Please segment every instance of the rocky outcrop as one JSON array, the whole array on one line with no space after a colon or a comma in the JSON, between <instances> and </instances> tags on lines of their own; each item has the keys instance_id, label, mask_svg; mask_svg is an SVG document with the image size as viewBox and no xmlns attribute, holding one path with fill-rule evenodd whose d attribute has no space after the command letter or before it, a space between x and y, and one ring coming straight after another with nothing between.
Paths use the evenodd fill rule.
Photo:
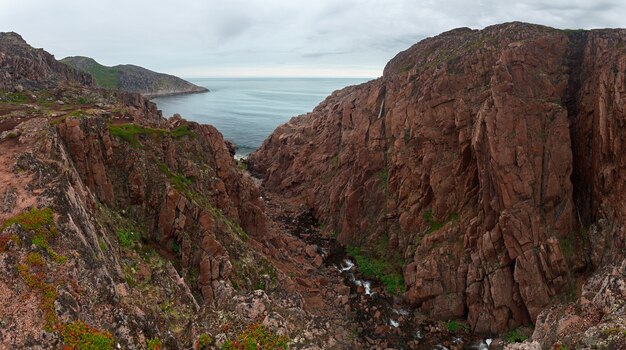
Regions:
<instances>
[{"instance_id":1,"label":"rocky outcrop","mask_svg":"<svg viewBox=\"0 0 626 350\"><path fill-rule=\"evenodd\" d=\"M134 65L119 65L111 67L105 66L100 64L91 58L78 56L62 58L61 62L93 76L97 85L103 88L138 93L147 98L162 96L206 92L209 90L193 84L175 76L156 72Z\"/></svg>"},{"instance_id":2,"label":"rocky outcrop","mask_svg":"<svg viewBox=\"0 0 626 350\"><path fill-rule=\"evenodd\" d=\"M344 245L359 245L374 254L398 262L404 274L407 298L433 317L447 319L467 317L474 332L499 332L535 321L541 311L572 285L587 269L624 255L624 235L623 174L621 122L625 115L624 78L626 71L625 30L564 31L521 23L508 23L479 30L457 29L423 41L402 52L387 64L382 78L335 92L307 115L294 118L278 128L249 159L252 170L263 177L266 188L307 204ZM376 250L381 242L387 242L387 251ZM601 222L595 229L589 232L589 224Z\"/></svg>"},{"instance_id":3,"label":"rocky outcrop","mask_svg":"<svg viewBox=\"0 0 626 350\"><path fill-rule=\"evenodd\" d=\"M213 290L219 285L219 281L229 279L232 268L227 251L218 240L241 240L244 231L252 235L261 235L265 232L263 211L258 190L250 178L243 176L237 169L220 133L212 126L190 123L178 117L170 120L169 130L185 130L181 136L167 136L168 132L144 126L145 130L136 136L141 147L123 138L110 135L117 130L115 125L109 128L104 118L68 118L58 125L60 135L84 183L96 196L96 200L114 208L125 209L138 221L146 224L152 238L167 255L175 257L180 263L184 274L194 270L198 275L198 287L207 303L211 304L214 298ZM121 124L118 128L125 128L129 124Z\"/></svg>"},{"instance_id":4,"label":"rocky outcrop","mask_svg":"<svg viewBox=\"0 0 626 350\"><path fill-rule=\"evenodd\" d=\"M19 89L17 90L40 88L51 88L56 87L62 84L70 84L82 86L94 86L94 83L90 75L81 72L57 61L52 55L42 49L34 49L24 41L24 40L19 34L12 32L0 33L0 89L10 90Z\"/></svg>"}]
</instances>

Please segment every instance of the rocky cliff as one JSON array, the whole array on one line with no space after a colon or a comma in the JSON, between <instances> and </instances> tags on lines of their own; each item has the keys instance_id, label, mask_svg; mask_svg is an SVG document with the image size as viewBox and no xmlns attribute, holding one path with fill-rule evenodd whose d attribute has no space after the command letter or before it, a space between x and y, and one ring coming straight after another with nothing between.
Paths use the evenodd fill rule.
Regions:
<instances>
[{"instance_id":1,"label":"rocky cliff","mask_svg":"<svg viewBox=\"0 0 626 350\"><path fill-rule=\"evenodd\" d=\"M625 116L626 30L567 31L521 23L508 23L479 30L457 29L423 40L389 61L381 78L335 92L312 111L279 127L250 158L251 170L264 178L264 187L313 208L329 235L335 234L342 244L359 248L369 256L390 261L403 275L407 298L422 311L441 319L466 318L475 332L499 332L536 321L541 310L558 301L576 297L581 281L598 266L624 259L626 236L624 232L625 207L624 182L626 166L622 155L625 139L622 126Z\"/></svg>"},{"instance_id":2,"label":"rocky cliff","mask_svg":"<svg viewBox=\"0 0 626 350\"><path fill-rule=\"evenodd\" d=\"M138 93L147 98L170 95L206 92L209 89L195 85L176 76L156 72L134 65L118 65L111 67L105 66L100 64L93 59L88 57L75 56L62 59L61 62L93 76L97 85L102 88Z\"/></svg>"},{"instance_id":3,"label":"rocky cliff","mask_svg":"<svg viewBox=\"0 0 626 350\"><path fill-rule=\"evenodd\" d=\"M287 344L318 349L336 346L338 338L347 344L352 327L345 316L335 310L337 284L344 282L325 268L314 272L313 261L319 254L306 255L303 240L288 234L278 235L279 226L267 216L259 189L233 158L232 147L214 127L186 121L178 116L165 120L153 104L136 93L117 92L93 88L90 77L52 59L46 51L33 49L16 35L3 35L1 50L4 73L0 78L0 305L0 349L160 349L186 349L235 348L247 340L266 348L287 348ZM295 283L295 278L307 278L306 286ZM17 41L17 47L3 44L8 40ZM329 297L326 303L320 296L322 291ZM316 282L325 278L324 287Z\"/></svg>"},{"instance_id":4,"label":"rocky cliff","mask_svg":"<svg viewBox=\"0 0 626 350\"><path fill-rule=\"evenodd\" d=\"M51 87L63 83L76 84L86 86L93 86L93 80L89 75L76 70L57 61L53 56L42 49L34 49L24 41L24 40L19 34L12 32L0 33L0 89L13 89L17 86L21 91L25 88L32 88Z\"/></svg>"}]
</instances>

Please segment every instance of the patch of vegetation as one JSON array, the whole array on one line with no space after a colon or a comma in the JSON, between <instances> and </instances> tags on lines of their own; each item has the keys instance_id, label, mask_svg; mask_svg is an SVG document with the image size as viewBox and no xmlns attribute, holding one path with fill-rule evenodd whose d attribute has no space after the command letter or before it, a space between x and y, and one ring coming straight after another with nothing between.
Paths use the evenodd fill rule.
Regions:
<instances>
[{"instance_id":1,"label":"patch of vegetation","mask_svg":"<svg viewBox=\"0 0 626 350\"><path fill-rule=\"evenodd\" d=\"M195 349L198 350L208 350L210 345L212 345L214 342L213 338L208 334L204 333L199 336L199 337L195 344Z\"/></svg>"},{"instance_id":2,"label":"patch of vegetation","mask_svg":"<svg viewBox=\"0 0 626 350\"><path fill-rule=\"evenodd\" d=\"M408 144L411 138L410 129L405 129L404 136L404 141L405 145L409 145Z\"/></svg>"},{"instance_id":3,"label":"patch of vegetation","mask_svg":"<svg viewBox=\"0 0 626 350\"><path fill-rule=\"evenodd\" d=\"M132 147L136 148L140 145L138 139L137 141L137 136L153 136L160 137L167 134L169 132L164 129L146 127L139 125L130 123L132 124L109 125L109 131L111 135L121 138L125 140L130 143Z\"/></svg>"},{"instance_id":4,"label":"patch of vegetation","mask_svg":"<svg viewBox=\"0 0 626 350\"><path fill-rule=\"evenodd\" d=\"M192 183L192 180L188 178L181 174L171 171L167 165L163 163L159 163L158 165L161 171L165 174L172 185L179 191L186 195L191 192L189 187Z\"/></svg>"},{"instance_id":5,"label":"patch of vegetation","mask_svg":"<svg viewBox=\"0 0 626 350\"><path fill-rule=\"evenodd\" d=\"M158 338L153 338L147 341L147 350L161 350L163 345L161 340Z\"/></svg>"},{"instance_id":6,"label":"patch of vegetation","mask_svg":"<svg viewBox=\"0 0 626 350\"><path fill-rule=\"evenodd\" d=\"M41 295L40 309L44 316L46 322L45 327L46 331L53 331L58 326L59 322L58 318L56 314L54 304L57 298L58 294L55 286L46 282L46 275L43 270L44 264L40 266L36 265L18 264L17 269L24 282L31 288L38 291ZM33 268L34 272L30 270Z\"/></svg>"},{"instance_id":7,"label":"patch of vegetation","mask_svg":"<svg viewBox=\"0 0 626 350\"><path fill-rule=\"evenodd\" d=\"M260 289L266 289L265 280L269 280L269 289L275 288L278 284L278 274L271 262L264 257L263 256L245 256L237 257L231 256L231 262L233 266L233 274L231 277L231 281L234 287L239 290L243 289L247 290Z\"/></svg>"},{"instance_id":8,"label":"patch of vegetation","mask_svg":"<svg viewBox=\"0 0 626 350\"><path fill-rule=\"evenodd\" d=\"M38 209L34 208L29 211L17 215L5 221L0 228L0 231L14 224L19 224L24 230L34 232L34 235L31 240L31 243L44 250L58 263L63 263L68 259L64 256L56 253L49 245L48 240L56 237L58 232L53 219L53 210L49 208Z\"/></svg>"},{"instance_id":9,"label":"patch of vegetation","mask_svg":"<svg viewBox=\"0 0 626 350\"><path fill-rule=\"evenodd\" d=\"M108 332L99 330L88 325L84 321L78 320L64 326L61 333L64 344L65 342L64 350L106 350L113 349L115 343L112 335Z\"/></svg>"},{"instance_id":10,"label":"patch of vegetation","mask_svg":"<svg viewBox=\"0 0 626 350\"><path fill-rule=\"evenodd\" d=\"M563 29L562 32L569 36L571 35L575 35L584 33L586 31L583 29Z\"/></svg>"},{"instance_id":11,"label":"patch of vegetation","mask_svg":"<svg viewBox=\"0 0 626 350\"><path fill-rule=\"evenodd\" d=\"M463 323L453 320L446 322L446 327L449 332L455 333L460 330L466 331L470 328L467 324Z\"/></svg>"},{"instance_id":12,"label":"patch of vegetation","mask_svg":"<svg viewBox=\"0 0 626 350\"><path fill-rule=\"evenodd\" d=\"M387 291L393 294L399 294L405 291L404 281L402 275L393 265L386 261L374 257L364 252L361 248L349 246L346 250L348 254L354 258L358 267L360 272L366 277L379 279L383 284Z\"/></svg>"},{"instance_id":13,"label":"patch of vegetation","mask_svg":"<svg viewBox=\"0 0 626 350\"><path fill-rule=\"evenodd\" d=\"M67 116L71 117L80 118L84 117L86 114L86 112L80 109L76 110L75 110L67 114Z\"/></svg>"},{"instance_id":14,"label":"patch of vegetation","mask_svg":"<svg viewBox=\"0 0 626 350\"><path fill-rule=\"evenodd\" d=\"M43 267L45 264L43 258L40 253L36 252L32 252L27 255L26 259L26 263L31 266L36 266Z\"/></svg>"},{"instance_id":15,"label":"patch of vegetation","mask_svg":"<svg viewBox=\"0 0 626 350\"><path fill-rule=\"evenodd\" d=\"M165 129L147 127L131 123L127 124L109 125L109 131L111 135L119 137L130 143L132 147L136 148L140 146L137 136L148 136L157 137L170 136L174 138L178 138L192 134L192 131L187 124L170 131Z\"/></svg>"},{"instance_id":16,"label":"patch of vegetation","mask_svg":"<svg viewBox=\"0 0 626 350\"><path fill-rule=\"evenodd\" d=\"M0 103L19 104L23 104L29 102L29 98L26 94L19 92L3 92L5 93L0 93Z\"/></svg>"},{"instance_id":17,"label":"patch of vegetation","mask_svg":"<svg viewBox=\"0 0 626 350\"><path fill-rule=\"evenodd\" d=\"M169 132L169 135L174 138L178 138L192 134L191 130L187 124L185 124Z\"/></svg>"},{"instance_id":18,"label":"patch of vegetation","mask_svg":"<svg viewBox=\"0 0 626 350\"><path fill-rule=\"evenodd\" d=\"M376 175L380 182L382 184L385 186L387 185L388 179L388 172L387 168L384 168L377 172Z\"/></svg>"},{"instance_id":19,"label":"patch of vegetation","mask_svg":"<svg viewBox=\"0 0 626 350\"><path fill-rule=\"evenodd\" d=\"M8 243L11 241L18 245L21 243L19 238L17 235L13 234L12 235L6 234L0 234L0 253L6 251ZM1 229L0 229L1 232L3 230Z\"/></svg>"},{"instance_id":20,"label":"patch of vegetation","mask_svg":"<svg viewBox=\"0 0 626 350\"><path fill-rule=\"evenodd\" d=\"M92 75L95 80L97 86L102 88L109 89L117 89L119 85L119 79L120 71L113 67L109 67L101 65L96 63L97 64L91 64L85 67L79 69L83 71Z\"/></svg>"},{"instance_id":21,"label":"patch of vegetation","mask_svg":"<svg viewBox=\"0 0 626 350\"><path fill-rule=\"evenodd\" d=\"M608 337L615 337L619 338L623 337L626 338L626 330L625 328L617 327L611 327L603 330L603 333Z\"/></svg>"},{"instance_id":22,"label":"patch of vegetation","mask_svg":"<svg viewBox=\"0 0 626 350\"><path fill-rule=\"evenodd\" d=\"M572 258L574 256L575 250L575 238L570 235L563 238L559 240L559 243L562 251L564 255L568 260Z\"/></svg>"},{"instance_id":23,"label":"patch of vegetation","mask_svg":"<svg viewBox=\"0 0 626 350\"><path fill-rule=\"evenodd\" d=\"M140 235L136 232L130 230L118 229L117 234L120 245L126 248L128 248L132 247L134 243L138 241L140 239Z\"/></svg>"},{"instance_id":24,"label":"patch of vegetation","mask_svg":"<svg viewBox=\"0 0 626 350\"><path fill-rule=\"evenodd\" d=\"M583 227L577 231L572 232L566 236L559 239L559 244L561 248L563 254L570 263L575 257L577 253L581 253L586 250L590 246L590 242L588 232L588 228Z\"/></svg>"},{"instance_id":25,"label":"patch of vegetation","mask_svg":"<svg viewBox=\"0 0 626 350\"><path fill-rule=\"evenodd\" d=\"M49 208L38 209L34 208L29 211L24 212L6 220L1 226L0 231L12 225L17 223L24 229L28 231L33 231L36 233L47 233L52 236L56 235L57 231L53 221L53 211Z\"/></svg>"},{"instance_id":26,"label":"patch of vegetation","mask_svg":"<svg viewBox=\"0 0 626 350\"><path fill-rule=\"evenodd\" d=\"M458 221L460 217L458 213L454 213L449 216L445 221L438 221L434 220L432 215L432 211L426 210L423 215L424 220L428 223L429 226L425 234L429 234L437 231L442 228L448 223L452 221Z\"/></svg>"},{"instance_id":27,"label":"patch of vegetation","mask_svg":"<svg viewBox=\"0 0 626 350\"><path fill-rule=\"evenodd\" d=\"M528 337L520 332L519 329L514 329L516 330L512 330L506 334L505 339L508 343L513 343L522 342L528 338Z\"/></svg>"},{"instance_id":28,"label":"patch of vegetation","mask_svg":"<svg viewBox=\"0 0 626 350\"><path fill-rule=\"evenodd\" d=\"M248 164L246 160L244 159L240 159L236 161L238 169L242 170L243 171L247 171L248 169Z\"/></svg>"},{"instance_id":29,"label":"patch of vegetation","mask_svg":"<svg viewBox=\"0 0 626 350\"><path fill-rule=\"evenodd\" d=\"M177 255L179 255L181 251L181 247L179 243L175 241L174 241L171 248L173 253Z\"/></svg>"},{"instance_id":30,"label":"patch of vegetation","mask_svg":"<svg viewBox=\"0 0 626 350\"><path fill-rule=\"evenodd\" d=\"M338 153L334 155L331 160L331 165L336 168L340 166L340 162L339 155Z\"/></svg>"},{"instance_id":31,"label":"patch of vegetation","mask_svg":"<svg viewBox=\"0 0 626 350\"><path fill-rule=\"evenodd\" d=\"M269 349L280 350L288 349L289 339L285 336L279 336L269 330L261 323L258 322L251 325L246 328L232 340L227 340L221 347L222 350L262 350Z\"/></svg>"},{"instance_id":32,"label":"patch of vegetation","mask_svg":"<svg viewBox=\"0 0 626 350\"><path fill-rule=\"evenodd\" d=\"M553 345L553 350L568 350L568 348L564 345L560 343Z\"/></svg>"},{"instance_id":33,"label":"patch of vegetation","mask_svg":"<svg viewBox=\"0 0 626 350\"><path fill-rule=\"evenodd\" d=\"M108 248L102 237L98 238L98 242L99 248L100 248L102 252L104 252L108 251Z\"/></svg>"}]
</instances>

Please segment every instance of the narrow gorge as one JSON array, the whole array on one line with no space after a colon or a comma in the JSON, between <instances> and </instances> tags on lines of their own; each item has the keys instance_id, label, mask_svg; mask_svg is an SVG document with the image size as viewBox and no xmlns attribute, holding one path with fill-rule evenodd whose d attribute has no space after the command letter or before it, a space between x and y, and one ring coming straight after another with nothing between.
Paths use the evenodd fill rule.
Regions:
<instances>
[{"instance_id":1,"label":"narrow gorge","mask_svg":"<svg viewBox=\"0 0 626 350\"><path fill-rule=\"evenodd\" d=\"M390 60L381 78L335 92L309 113L278 127L246 161L234 160L235 147L213 127L189 121L177 114L165 119L155 104L136 93L100 89L92 76L62 63L42 49L34 49L16 33L0 33L0 300L0 349L82 349L85 343L103 349L626 349L626 183L625 139L626 100L626 30L561 30L513 21L479 30L460 28L423 40Z\"/></svg>"}]
</instances>

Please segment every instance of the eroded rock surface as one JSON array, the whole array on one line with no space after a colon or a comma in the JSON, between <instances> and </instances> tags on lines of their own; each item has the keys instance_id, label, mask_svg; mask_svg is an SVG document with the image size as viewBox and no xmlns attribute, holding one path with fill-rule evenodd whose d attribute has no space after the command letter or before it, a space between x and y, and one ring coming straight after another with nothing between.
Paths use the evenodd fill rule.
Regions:
<instances>
[{"instance_id":1,"label":"eroded rock surface","mask_svg":"<svg viewBox=\"0 0 626 350\"><path fill-rule=\"evenodd\" d=\"M335 92L307 115L294 118L278 128L250 158L251 170L264 177L265 187L310 206L343 244L361 246L389 259L400 260L409 299L432 317L447 319L467 317L476 332L500 332L535 321L542 310L575 284L574 280L588 269L624 255L624 175L622 121L625 117L624 78L626 71L625 30L564 31L521 23L508 23L479 30L457 29L420 42L392 59L379 79ZM375 252L381 241L388 242L389 251ZM603 221L611 222L590 232L589 225ZM390 255L397 250L401 259Z\"/></svg>"}]
</instances>

